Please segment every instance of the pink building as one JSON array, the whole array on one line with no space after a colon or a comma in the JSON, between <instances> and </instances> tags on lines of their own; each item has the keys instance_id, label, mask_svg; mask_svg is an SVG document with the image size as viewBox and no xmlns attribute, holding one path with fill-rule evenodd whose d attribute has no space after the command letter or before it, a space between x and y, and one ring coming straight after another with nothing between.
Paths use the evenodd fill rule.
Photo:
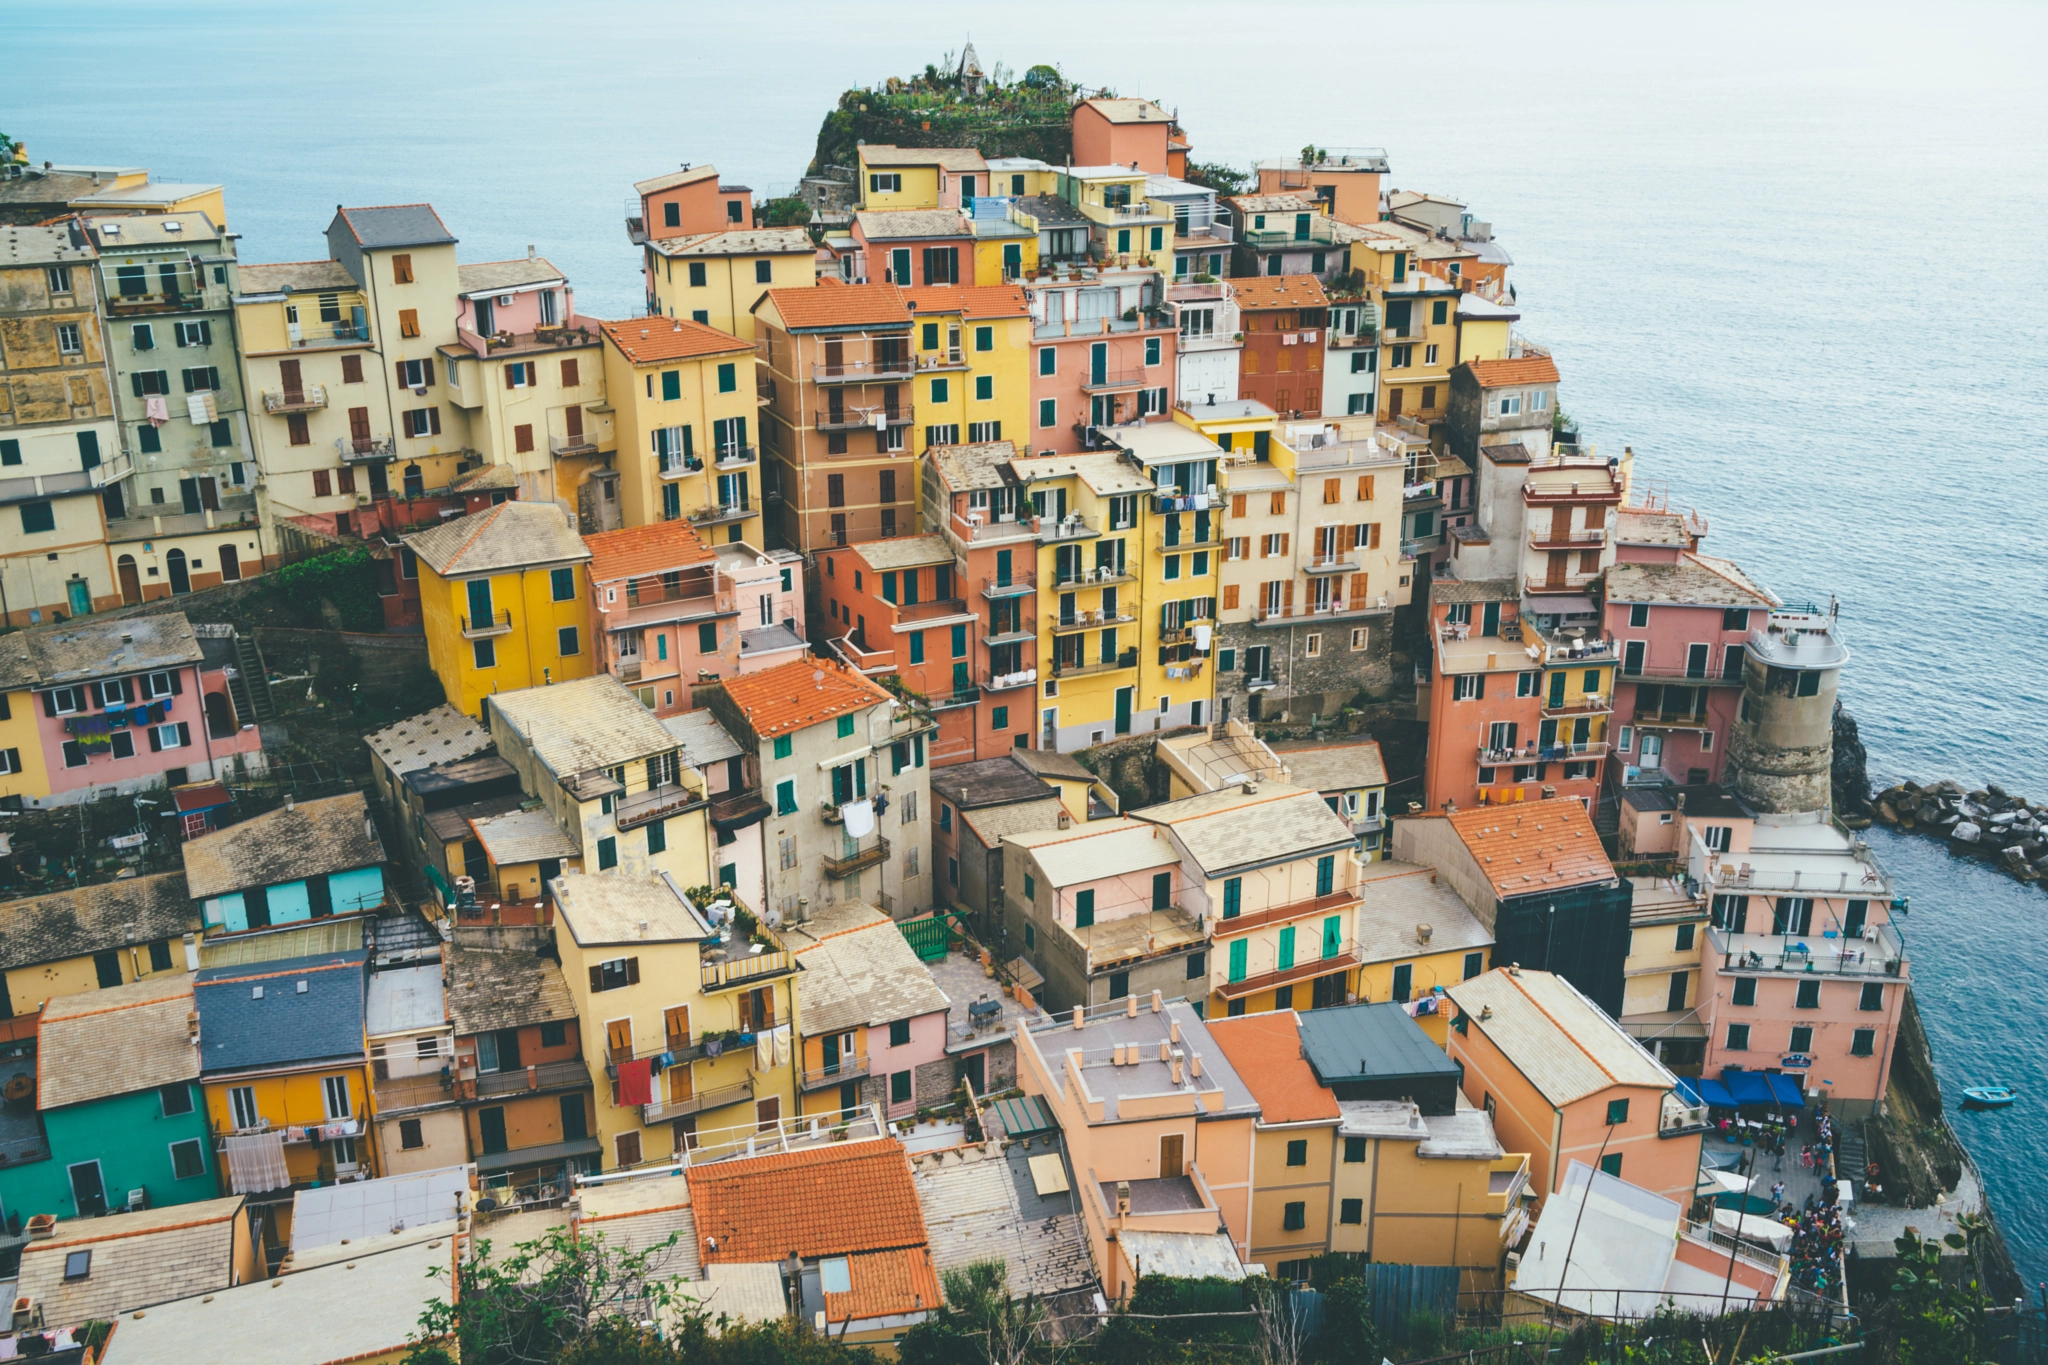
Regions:
<instances>
[{"instance_id":1,"label":"pink building","mask_svg":"<svg viewBox=\"0 0 2048 1365\"><path fill-rule=\"evenodd\" d=\"M850 269L842 265L842 274L853 283L890 283L902 287L975 285L974 236L958 208L927 209L865 210L854 213L851 235L854 264Z\"/></svg>"},{"instance_id":2,"label":"pink building","mask_svg":"<svg viewBox=\"0 0 2048 1365\"><path fill-rule=\"evenodd\" d=\"M175 613L118 620L78 620L19 634L10 670L15 707L31 703L45 770L39 781L20 771L0 775L0 797L17 794L27 806L62 805L264 769L254 688L267 689L267 678L245 676L243 645L230 626L193 626L184 615Z\"/></svg>"},{"instance_id":3,"label":"pink building","mask_svg":"<svg viewBox=\"0 0 2048 1365\"><path fill-rule=\"evenodd\" d=\"M1884 1093L1892 1047L1909 980L1909 959L1891 911L1898 905L1890 880L1866 847L1822 812L1799 815L1695 814L1690 807L1677 813L1679 848L1693 882L1709 891L1711 919L1701 956L1702 980L1697 1012L1707 1032L1703 1076L1728 1081L1732 1073L1776 1073L1809 1098L1851 1118L1865 1116Z\"/></svg>"},{"instance_id":4,"label":"pink building","mask_svg":"<svg viewBox=\"0 0 2048 1365\"><path fill-rule=\"evenodd\" d=\"M1032 451L1065 453L1095 448L1093 429L1169 418L1175 400L1178 334L1171 315L1152 306L1160 296L1157 276L1149 284L1110 291L1094 281L1050 284L1041 279L1029 288L1034 327L1031 373L1032 425L1027 447ZM1126 293L1135 318L1125 319ZM1106 295L1113 299L1106 313L1100 299Z\"/></svg>"},{"instance_id":5,"label":"pink building","mask_svg":"<svg viewBox=\"0 0 2048 1365\"><path fill-rule=\"evenodd\" d=\"M1705 526L1691 518L1658 510L1630 508L1616 518L1617 560L1605 573L1604 625L1618 661L1613 700L1614 761L1607 766L1617 787L1712 784L1721 781L1728 740L1740 707L1746 637L1778 602L1730 561L1700 554L1696 549Z\"/></svg>"},{"instance_id":6,"label":"pink building","mask_svg":"<svg viewBox=\"0 0 2048 1365\"><path fill-rule=\"evenodd\" d=\"M955 1066L946 1053L949 1000L887 913L862 900L848 900L818 908L807 920L782 932L802 968L797 983L800 1028L799 1113L826 1114L878 1104L892 1120L950 1099L956 1084Z\"/></svg>"}]
</instances>

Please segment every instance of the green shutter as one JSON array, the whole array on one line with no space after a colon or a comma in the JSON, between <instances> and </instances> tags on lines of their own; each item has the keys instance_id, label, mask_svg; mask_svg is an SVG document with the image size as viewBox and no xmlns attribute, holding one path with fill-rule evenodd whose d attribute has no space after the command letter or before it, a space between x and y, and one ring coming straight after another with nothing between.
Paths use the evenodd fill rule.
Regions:
<instances>
[{"instance_id":1,"label":"green shutter","mask_svg":"<svg viewBox=\"0 0 2048 1365\"><path fill-rule=\"evenodd\" d=\"M1248 939L1237 939L1230 944L1228 966L1228 981L1233 982L1242 982L1247 976Z\"/></svg>"},{"instance_id":2,"label":"green shutter","mask_svg":"<svg viewBox=\"0 0 2048 1365\"><path fill-rule=\"evenodd\" d=\"M1342 950L1342 916L1329 916L1323 922L1322 947L1322 958L1329 959L1338 956Z\"/></svg>"},{"instance_id":3,"label":"green shutter","mask_svg":"<svg viewBox=\"0 0 2048 1365\"><path fill-rule=\"evenodd\" d=\"M1223 917L1227 919L1237 917L1241 912L1242 888L1242 877L1227 879L1224 885L1223 906Z\"/></svg>"},{"instance_id":4,"label":"green shutter","mask_svg":"<svg viewBox=\"0 0 2048 1365\"><path fill-rule=\"evenodd\" d=\"M1080 928L1091 927L1094 921L1094 891L1089 889L1080 891L1075 894L1075 927Z\"/></svg>"},{"instance_id":5,"label":"green shutter","mask_svg":"<svg viewBox=\"0 0 2048 1365\"><path fill-rule=\"evenodd\" d=\"M1295 960L1296 926L1287 926L1279 932L1279 945L1278 968L1283 970L1293 967Z\"/></svg>"}]
</instances>

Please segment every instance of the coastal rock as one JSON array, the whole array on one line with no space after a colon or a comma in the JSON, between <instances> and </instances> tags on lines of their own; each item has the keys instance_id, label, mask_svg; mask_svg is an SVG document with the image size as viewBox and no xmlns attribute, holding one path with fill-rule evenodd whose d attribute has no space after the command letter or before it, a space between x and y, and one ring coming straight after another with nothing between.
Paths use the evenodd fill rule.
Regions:
<instances>
[{"instance_id":1,"label":"coastal rock","mask_svg":"<svg viewBox=\"0 0 2048 1365\"><path fill-rule=\"evenodd\" d=\"M1839 814L1869 815L1872 807L1867 752L1859 737L1857 724L1852 715L1837 701L1833 713L1832 755L1830 776L1834 806Z\"/></svg>"},{"instance_id":2,"label":"coastal rock","mask_svg":"<svg viewBox=\"0 0 2048 1365\"><path fill-rule=\"evenodd\" d=\"M1973 822L1965 821L1956 825L1950 832L1950 838L1957 842L1974 845L1982 839L1982 828Z\"/></svg>"},{"instance_id":3,"label":"coastal rock","mask_svg":"<svg viewBox=\"0 0 2048 1365\"><path fill-rule=\"evenodd\" d=\"M1994 783L1987 783L1985 789L1986 793L1996 799L2002 800L2007 799L2007 794L2002 787Z\"/></svg>"},{"instance_id":4,"label":"coastal rock","mask_svg":"<svg viewBox=\"0 0 2048 1365\"><path fill-rule=\"evenodd\" d=\"M1877 818L1887 825L1897 825L1899 817L1897 811L1890 801L1880 801L1877 806Z\"/></svg>"},{"instance_id":5,"label":"coastal rock","mask_svg":"<svg viewBox=\"0 0 2048 1365\"><path fill-rule=\"evenodd\" d=\"M2004 848L1999 855L1999 862L2008 868L2017 869L2026 865L2024 850L2017 846Z\"/></svg>"}]
</instances>

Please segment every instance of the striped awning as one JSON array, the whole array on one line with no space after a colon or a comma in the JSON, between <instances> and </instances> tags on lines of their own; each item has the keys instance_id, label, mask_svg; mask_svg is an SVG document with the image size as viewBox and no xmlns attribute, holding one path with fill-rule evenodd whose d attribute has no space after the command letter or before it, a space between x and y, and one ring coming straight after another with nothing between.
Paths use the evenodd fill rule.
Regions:
<instances>
[{"instance_id":1,"label":"striped awning","mask_svg":"<svg viewBox=\"0 0 2048 1365\"><path fill-rule=\"evenodd\" d=\"M1011 1137L1023 1137L1051 1131L1055 1126L1038 1100L1030 1095L1014 1098L997 1100L990 1106L996 1114L1004 1134Z\"/></svg>"}]
</instances>

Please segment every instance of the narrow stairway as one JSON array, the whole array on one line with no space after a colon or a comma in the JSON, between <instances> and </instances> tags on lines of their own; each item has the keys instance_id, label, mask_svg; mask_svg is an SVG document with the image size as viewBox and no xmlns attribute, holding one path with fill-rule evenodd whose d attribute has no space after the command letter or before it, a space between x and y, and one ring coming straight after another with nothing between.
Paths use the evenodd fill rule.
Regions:
<instances>
[{"instance_id":1,"label":"narrow stairway","mask_svg":"<svg viewBox=\"0 0 2048 1365\"><path fill-rule=\"evenodd\" d=\"M230 682L231 694L238 715L246 721L262 722L273 719L275 715L267 672L253 639L248 635L238 631L234 637L237 651L237 676Z\"/></svg>"},{"instance_id":2,"label":"narrow stairway","mask_svg":"<svg viewBox=\"0 0 2048 1365\"><path fill-rule=\"evenodd\" d=\"M1852 1189L1859 1200L1863 1197L1866 1182L1865 1169L1868 1160L1861 1122L1840 1122L1837 1127L1837 1146L1835 1164L1838 1178L1847 1178L1853 1181Z\"/></svg>"}]
</instances>

